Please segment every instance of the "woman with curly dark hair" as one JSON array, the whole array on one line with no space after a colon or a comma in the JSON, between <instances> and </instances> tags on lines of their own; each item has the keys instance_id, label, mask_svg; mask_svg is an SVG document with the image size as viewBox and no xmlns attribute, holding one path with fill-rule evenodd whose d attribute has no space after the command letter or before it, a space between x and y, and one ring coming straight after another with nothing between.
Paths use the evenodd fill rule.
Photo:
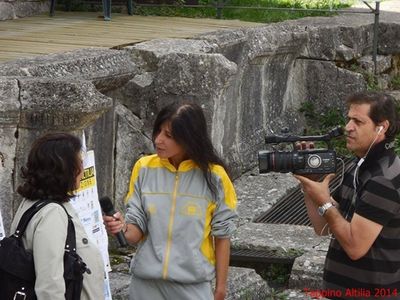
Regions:
<instances>
[{"instance_id":1,"label":"woman with curly dark hair","mask_svg":"<svg viewBox=\"0 0 400 300\"><path fill-rule=\"evenodd\" d=\"M89 239L77 214L69 201L74 195L73 191L77 189L83 174L81 151L81 141L76 137L67 133L51 133L41 137L34 142L30 151L26 167L21 168L24 183L18 187L17 192L24 197L16 213L10 230L14 232L23 213L38 201L43 200L51 202L39 210L30 221L23 237L24 246L33 253L36 277L35 284L35 292L38 300L65 300L64 263L64 250L67 234L68 218L65 209L71 217L75 227L77 252L87 265L90 271L84 274L83 286L80 299L104 299L103 291L104 279L104 267L102 257L98 249ZM64 206L65 211L60 205Z\"/></svg>"}]
</instances>

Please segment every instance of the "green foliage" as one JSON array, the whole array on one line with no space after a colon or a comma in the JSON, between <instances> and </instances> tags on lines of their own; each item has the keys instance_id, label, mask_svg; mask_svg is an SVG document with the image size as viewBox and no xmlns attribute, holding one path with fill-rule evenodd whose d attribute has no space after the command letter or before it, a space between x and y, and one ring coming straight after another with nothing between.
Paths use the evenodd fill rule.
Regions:
<instances>
[{"instance_id":1,"label":"green foliage","mask_svg":"<svg viewBox=\"0 0 400 300\"><path fill-rule=\"evenodd\" d=\"M255 9L224 9L223 14L224 18L229 19L238 19L246 21L252 21L268 23L282 21L290 19L296 19L309 16L327 16L332 15L332 13L326 12L322 12L279 10L271 10L259 9L259 7L279 8L302 9L328 9L341 7L344 5L337 2L324 0L318 1L290 0L233 0L228 4L231 6L238 6L255 7Z\"/></svg>"},{"instance_id":2,"label":"green foliage","mask_svg":"<svg viewBox=\"0 0 400 300\"><path fill-rule=\"evenodd\" d=\"M353 0L348 0L352 2L344 3L338 0L199 0L199 5L205 5L210 7L183 7L187 0L175 0L172 2L170 0L152 1L146 3L161 4L157 7L141 6L138 4L134 4L134 14L139 15L151 15L177 17L206 18L216 18L217 12L216 6L218 2L225 6L235 7L233 8L222 8L222 19L237 19L245 21L266 23L277 22L292 19L296 19L309 16L329 16L335 14L333 10L351 6ZM102 11L101 3L89 2L74 0L61 0L57 2L57 9L77 11ZM278 8L301 9L324 9L332 10L332 12L321 12L303 11L264 9L261 8ZM112 5L112 13L121 12L124 6ZM161 6L163 3L173 3L174 6ZM241 7L249 7L247 8L239 8Z\"/></svg>"},{"instance_id":3,"label":"green foliage","mask_svg":"<svg viewBox=\"0 0 400 300\"><path fill-rule=\"evenodd\" d=\"M306 120L307 127L307 131L309 130L314 131L318 129L319 133L322 133L333 128L338 125L345 125L345 118L343 112L336 108L330 108L326 110L321 112L316 110L315 103L311 101L307 101L302 103L301 107L299 108L299 112L303 113Z\"/></svg>"},{"instance_id":4,"label":"green foliage","mask_svg":"<svg viewBox=\"0 0 400 300\"><path fill-rule=\"evenodd\" d=\"M376 91L380 90L378 83L378 80L376 75L372 73L367 71L356 64L351 64L349 68L349 70L354 71L352 72L360 73L364 78L367 84L367 89L371 91Z\"/></svg>"},{"instance_id":5,"label":"green foliage","mask_svg":"<svg viewBox=\"0 0 400 300\"><path fill-rule=\"evenodd\" d=\"M285 292L277 290L276 290L273 288L272 287L270 294L264 299L267 300L284 300L288 299L288 297Z\"/></svg>"},{"instance_id":6,"label":"green foliage","mask_svg":"<svg viewBox=\"0 0 400 300\"><path fill-rule=\"evenodd\" d=\"M280 290L281 289L268 289L263 286L261 287L253 287L250 289L246 289L241 292L238 298L240 300L285 300L289 299L285 292Z\"/></svg>"},{"instance_id":7,"label":"green foliage","mask_svg":"<svg viewBox=\"0 0 400 300\"><path fill-rule=\"evenodd\" d=\"M367 83L367 89L371 91L376 91L380 90L378 83L377 76L371 73L365 72L363 74L365 79Z\"/></svg>"},{"instance_id":8,"label":"green foliage","mask_svg":"<svg viewBox=\"0 0 400 300\"><path fill-rule=\"evenodd\" d=\"M150 7L136 6L134 13L138 15L142 15L145 16L149 15L158 16L183 17L200 18L206 18L215 17L216 13L214 8L201 7L197 8L179 7Z\"/></svg>"},{"instance_id":9,"label":"green foliage","mask_svg":"<svg viewBox=\"0 0 400 300\"><path fill-rule=\"evenodd\" d=\"M303 114L305 118L306 122L306 126L305 131L307 135L318 135L325 134L333 128L340 125L344 128L346 121L344 113L337 108L331 108L321 111L317 111L314 102L310 101L306 101L300 106L299 112ZM349 156L350 152L347 150L345 141L342 137L337 139L333 140L332 139L331 144L338 154L344 156ZM316 148L326 147L326 143L320 142L316 143Z\"/></svg>"},{"instance_id":10,"label":"green foliage","mask_svg":"<svg viewBox=\"0 0 400 300\"><path fill-rule=\"evenodd\" d=\"M222 1L219 2L227 6L239 8L223 8L222 14L224 19L237 19L245 21L261 22L266 23L284 21L284 20L301 18L308 16L328 16L334 14L334 11L330 12L317 12L297 11L285 10L287 11L259 9L262 8L290 8L313 9L336 9L350 6L351 4L344 4L337 0L240 0ZM216 18L216 11L215 4L219 1L211 0L200 0L199 5L208 5L212 7L201 8L173 7L146 7L136 6L134 14L145 15L175 16L201 18ZM183 0L176 0L180 3L183 3ZM241 7L255 7L253 8L240 8Z\"/></svg>"},{"instance_id":11,"label":"green foliage","mask_svg":"<svg viewBox=\"0 0 400 300\"><path fill-rule=\"evenodd\" d=\"M282 287L287 285L289 278L292 266L291 264L271 264L266 268L259 272L259 274L262 278L268 282L269 286Z\"/></svg>"},{"instance_id":12,"label":"green foliage","mask_svg":"<svg viewBox=\"0 0 400 300\"><path fill-rule=\"evenodd\" d=\"M400 75L399 75L392 77L391 81L391 85L392 89L399 90L400 88Z\"/></svg>"}]
</instances>

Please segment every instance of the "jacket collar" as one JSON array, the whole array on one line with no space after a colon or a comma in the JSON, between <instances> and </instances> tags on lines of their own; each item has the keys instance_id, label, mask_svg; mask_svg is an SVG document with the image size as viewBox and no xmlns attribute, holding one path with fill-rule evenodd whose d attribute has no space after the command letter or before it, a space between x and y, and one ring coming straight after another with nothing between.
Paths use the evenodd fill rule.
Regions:
<instances>
[{"instance_id":1,"label":"jacket collar","mask_svg":"<svg viewBox=\"0 0 400 300\"><path fill-rule=\"evenodd\" d=\"M395 156L394 149L395 141L383 140L383 141L373 146L367 155L364 162L362 165L363 169L364 168L368 165L378 162L381 158L386 156L393 157Z\"/></svg>"},{"instance_id":2,"label":"jacket collar","mask_svg":"<svg viewBox=\"0 0 400 300\"><path fill-rule=\"evenodd\" d=\"M166 168L172 172L184 172L189 171L197 167L196 163L192 160L186 160L182 161L177 169L170 163L168 159L166 159L158 158L160 159L160 163Z\"/></svg>"}]
</instances>

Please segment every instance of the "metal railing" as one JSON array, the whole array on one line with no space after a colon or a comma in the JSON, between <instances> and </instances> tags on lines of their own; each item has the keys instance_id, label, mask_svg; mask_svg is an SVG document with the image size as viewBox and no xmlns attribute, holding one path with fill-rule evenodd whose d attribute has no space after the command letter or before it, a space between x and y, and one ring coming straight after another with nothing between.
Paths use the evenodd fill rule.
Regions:
<instances>
[{"instance_id":1,"label":"metal railing","mask_svg":"<svg viewBox=\"0 0 400 300\"><path fill-rule=\"evenodd\" d=\"M133 1L133 7L163 7L186 8L212 8L216 10L216 18L222 18L222 13L223 9L248 9L265 10L288 11L295 12L299 11L304 12L317 12L340 13L346 13L375 14L377 10L379 13L379 1L376 1L376 8L372 8L367 1L361 1L366 4L371 11L364 11L344 9L318 9L287 7L271 7L256 5L258 6L244 6L228 5L231 0L219 0L209 4L181 4L177 3L172 4L154 3L141 3Z\"/></svg>"}]
</instances>

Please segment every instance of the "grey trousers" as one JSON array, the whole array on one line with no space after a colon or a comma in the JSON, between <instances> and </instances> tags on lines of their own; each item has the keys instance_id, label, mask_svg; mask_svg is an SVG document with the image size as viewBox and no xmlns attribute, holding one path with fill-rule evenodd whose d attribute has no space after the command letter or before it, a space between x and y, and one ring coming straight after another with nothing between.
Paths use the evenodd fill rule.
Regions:
<instances>
[{"instance_id":1,"label":"grey trousers","mask_svg":"<svg viewBox=\"0 0 400 300\"><path fill-rule=\"evenodd\" d=\"M205 282L193 284L186 284L162 280L147 280L132 276L129 291L129 300L212 300L214 296L212 291L211 282Z\"/></svg>"}]
</instances>

